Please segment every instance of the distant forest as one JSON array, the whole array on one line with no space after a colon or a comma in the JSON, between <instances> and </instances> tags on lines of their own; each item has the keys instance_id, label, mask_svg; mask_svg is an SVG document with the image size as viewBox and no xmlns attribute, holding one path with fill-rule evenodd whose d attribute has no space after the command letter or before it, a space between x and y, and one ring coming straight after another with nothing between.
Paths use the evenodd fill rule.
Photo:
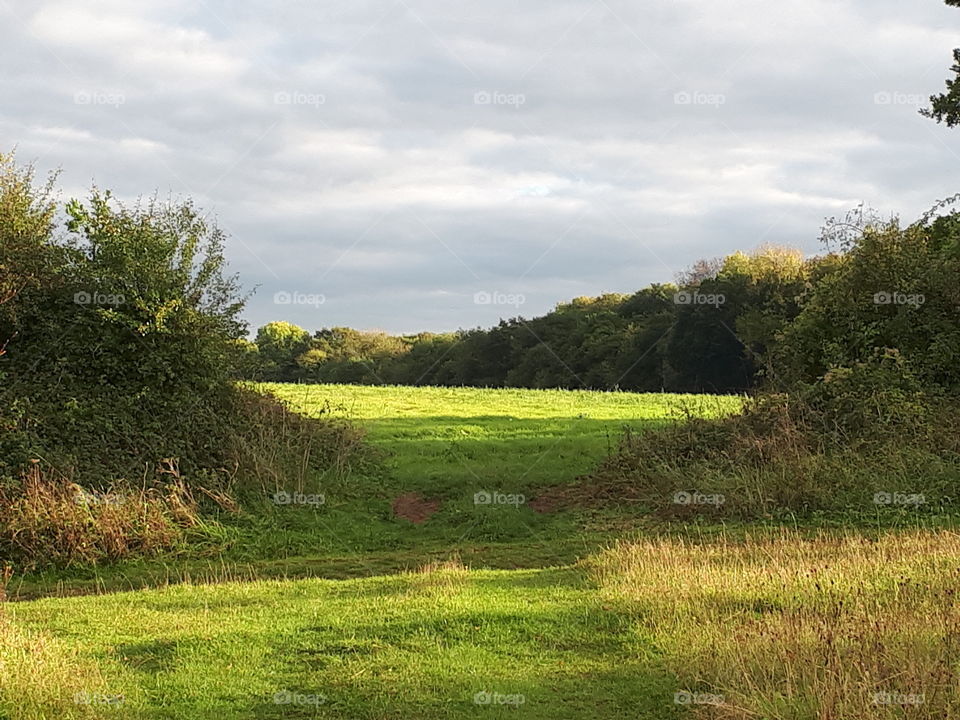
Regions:
<instances>
[{"instance_id":1,"label":"distant forest","mask_svg":"<svg viewBox=\"0 0 960 720\"><path fill-rule=\"evenodd\" d=\"M878 352L893 348L930 382L954 386L956 371L930 357L930 338L936 338L945 352L960 355L956 318L958 299L956 277L958 215L930 216L902 229L897 220L881 222L860 210L824 227L825 254L807 259L797 250L774 246L699 262L672 284L654 284L635 293L575 298L541 317L504 319L494 328L400 336L336 327L310 331L280 320L263 326L247 348L246 377L258 380L345 383L624 390L723 393L745 391L765 382L774 387L821 378L832 368L870 361Z\"/></svg>"}]
</instances>

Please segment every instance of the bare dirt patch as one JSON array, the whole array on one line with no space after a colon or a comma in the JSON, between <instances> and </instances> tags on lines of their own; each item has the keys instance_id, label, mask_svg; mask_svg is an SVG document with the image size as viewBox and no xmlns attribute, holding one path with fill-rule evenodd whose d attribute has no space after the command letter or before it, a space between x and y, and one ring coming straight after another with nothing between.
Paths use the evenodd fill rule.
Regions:
<instances>
[{"instance_id":1,"label":"bare dirt patch","mask_svg":"<svg viewBox=\"0 0 960 720\"><path fill-rule=\"evenodd\" d=\"M562 508L565 498L558 493L555 488L550 488L544 491L536 497L530 500L527 504L531 509L538 513L551 513Z\"/></svg>"},{"instance_id":2,"label":"bare dirt patch","mask_svg":"<svg viewBox=\"0 0 960 720\"><path fill-rule=\"evenodd\" d=\"M430 500L415 492L410 492L397 497L392 504L393 513L396 517L405 519L415 524L422 524L440 508L441 500Z\"/></svg>"}]
</instances>

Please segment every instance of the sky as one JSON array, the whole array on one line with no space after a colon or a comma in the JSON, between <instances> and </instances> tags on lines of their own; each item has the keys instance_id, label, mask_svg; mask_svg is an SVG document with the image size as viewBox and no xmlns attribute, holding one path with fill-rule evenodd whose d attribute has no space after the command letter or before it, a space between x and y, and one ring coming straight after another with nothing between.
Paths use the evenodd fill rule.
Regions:
<instances>
[{"instance_id":1,"label":"sky","mask_svg":"<svg viewBox=\"0 0 960 720\"><path fill-rule=\"evenodd\" d=\"M129 202L140 196L191 198L229 234L227 257L251 295L244 315L253 329L272 320L289 320L310 330L335 326L408 332L490 326L507 317L540 315L572 297L635 291L653 282L669 282L697 260L774 243L816 254L823 221L864 203L884 213L914 219L937 200L960 191L960 133L917 115L929 95L943 90L953 47L960 46L960 12L937 0L539 0L460 3L437 0L313 1L303 0L0 0L0 148L43 172L59 168L62 199L86 196L94 184Z\"/></svg>"}]
</instances>

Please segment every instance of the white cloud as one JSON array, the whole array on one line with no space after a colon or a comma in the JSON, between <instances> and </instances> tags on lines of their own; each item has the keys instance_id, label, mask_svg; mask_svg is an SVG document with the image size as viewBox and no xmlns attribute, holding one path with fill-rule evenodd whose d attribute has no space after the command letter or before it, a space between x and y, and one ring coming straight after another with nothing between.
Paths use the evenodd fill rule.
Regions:
<instances>
[{"instance_id":1,"label":"white cloud","mask_svg":"<svg viewBox=\"0 0 960 720\"><path fill-rule=\"evenodd\" d=\"M96 9L90 6L59 2L45 4L31 18L29 26L34 36L59 58L68 72L74 62L89 58L106 63L106 70L125 75L136 73L137 82L143 82L145 74L153 77L172 76L193 83L200 79L228 81L237 78L247 64L246 60L213 39L209 33L199 28L177 26L132 13L149 3ZM82 62L78 62L78 75L82 70Z\"/></svg>"}]
</instances>

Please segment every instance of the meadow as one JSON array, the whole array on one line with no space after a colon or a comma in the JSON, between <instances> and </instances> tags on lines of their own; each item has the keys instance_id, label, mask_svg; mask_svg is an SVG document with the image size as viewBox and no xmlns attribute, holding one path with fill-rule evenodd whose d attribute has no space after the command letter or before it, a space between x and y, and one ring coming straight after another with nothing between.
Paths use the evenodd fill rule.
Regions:
<instances>
[{"instance_id":1,"label":"meadow","mask_svg":"<svg viewBox=\"0 0 960 720\"><path fill-rule=\"evenodd\" d=\"M281 491L324 497L321 505L263 502L178 554L99 568L40 573L9 584L10 602L0 603L0 719L17 720L48 718L533 718L957 718L956 658L960 640L960 537L950 527L843 527L688 524L662 527L629 507L533 509L538 492L577 481L613 448L625 426L638 433L688 415L715 416L737 410L738 398L554 391L339 386L271 385L259 388L284 398L305 414L347 417L366 429L368 442L380 453L375 461ZM395 498L414 492L438 505L419 523L394 516ZM526 497L521 504L475 504L478 491Z\"/></svg>"},{"instance_id":2,"label":"meadow","mask_svg":"<svg viewBox=\"0 0 960 720\"><path fill-rule=\"evenodd\" d=\"M323 497L323 504L276 505L269 495L244 498L245 513L221 515L219 524L195 527L190 545L159 560L128 560L112 566L79 568L66 572L54 569L18 578L8 591L15 597L27 598L55 591L63 594L101 589L135 589L170 580L317 576L343 578L407 570L432 561L447 559L453 549L470 565L503 569L567 564L646 521L629 507L548 512L535 510L538 492L573 482L615 448L625 428L641 431L691 414L713 416L734 410L740 402L734 397L546 390L507 390L272 384L257 387L289 402L294 409L308 416L347 418L364 430L376 456L371 461L270 488L274 491ZM428 522L416 523L396 518L392 507L397 498L414 494L437 505ZM475 505L475 493L525 498L518 504Z\"/></svg>"},{"instance_id":3,"label":"meadow","mask_svg":"<svg viewBox=\"0 0 960 720\"><path fill-rule=\"evenodd\" d=\"M606 393L586 391L425 387L267 384L259 387L285 400L305 414L316 416L324 412L353 419L366 429L371 443L387 452L390 488L397 490L413 490L451 498L470 488L530 493L538 487L567 482L593 469L597 462L616 446L626 426L639 431L690 415L713 417L736 410L738 402L734 397L672 394Z\"/></svg>"}]
</instances>

